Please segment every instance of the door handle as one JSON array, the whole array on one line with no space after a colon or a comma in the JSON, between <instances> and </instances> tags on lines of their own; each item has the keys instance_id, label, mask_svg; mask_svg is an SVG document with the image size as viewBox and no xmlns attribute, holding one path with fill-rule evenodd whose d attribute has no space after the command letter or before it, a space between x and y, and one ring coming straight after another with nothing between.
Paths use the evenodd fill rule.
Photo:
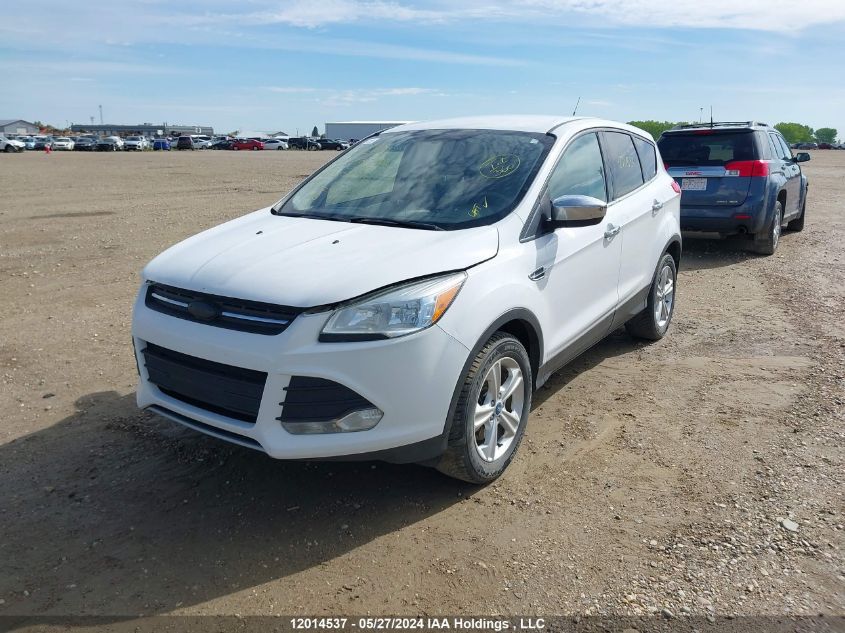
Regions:
<instances>
[{"instance_id":1,"label":"door handle","mask_svg":"<svg viewBox=\"0 0 845 633\"><path fill-rule=\"evenodd\" d=\"M543 266L534 271L529 275L529 279L533 281L537 281L545 276L546 270Z\"/></svg>"},{"instance_id":2,"label":"door handle","mask_svg":"<svg viewBox=\"0 0 845 633\"><path fill-rule=\"evenodd\" d=\"M605 232L604 233L604 237L607 239L611 239L619 233L622 227L611 224L608 224Z\"/></svg>"},{"instance_id":3,"label":"door handle","mask_svg":"<svg viewBox=\"0 0 845 633\"><path fill-rule=\"evenodd\" d=\"M652 206L652 213L656 213L662 209L664 205L664 203L659 201L655 199Z\"/></svg>"}]
</instances>

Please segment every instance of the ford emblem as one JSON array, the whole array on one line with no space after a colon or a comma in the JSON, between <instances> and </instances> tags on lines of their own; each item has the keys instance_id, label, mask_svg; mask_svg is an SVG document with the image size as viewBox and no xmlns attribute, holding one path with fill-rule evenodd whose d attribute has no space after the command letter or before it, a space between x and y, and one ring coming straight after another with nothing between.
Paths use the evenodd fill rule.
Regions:
<instances>
[{"instance_id":1,"label":"ford emblem","mask_svg":"<svg viewBox=\"0 0 845 633\"><path fill-rule=\"evenodd\" d=\"M187 309L190 316L198 320L207 321L213 320L219 316L219 310L215 305L205 301L193 301L188 304Z\"/></svg>"}]
</instances>

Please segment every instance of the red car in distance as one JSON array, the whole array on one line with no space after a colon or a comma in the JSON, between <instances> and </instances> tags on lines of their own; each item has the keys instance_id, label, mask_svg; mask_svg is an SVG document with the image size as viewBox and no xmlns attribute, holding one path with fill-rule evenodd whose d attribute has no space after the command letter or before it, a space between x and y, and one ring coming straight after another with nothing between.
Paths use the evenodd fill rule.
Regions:
<instances>
[{"instance_id":1,"label":"red car in distance","mask_svg":"<svg viewBox=\"0 0 845 633\"><path fill-rule=\"evenodd\" d=\"M264 146L263 142L252 139L244 139L236 139L231 142L230 149L235 150L263 150Z\"/></svg>"}]
</instances>

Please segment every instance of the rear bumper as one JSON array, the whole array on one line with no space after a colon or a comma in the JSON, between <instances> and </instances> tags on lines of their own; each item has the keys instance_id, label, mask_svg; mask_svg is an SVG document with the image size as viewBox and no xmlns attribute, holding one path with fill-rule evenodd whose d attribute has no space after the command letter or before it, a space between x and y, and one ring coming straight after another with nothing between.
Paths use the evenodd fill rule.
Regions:
<instances>
[{"instance_id":1,"label":"rear bumper","mask_svg":"<svg viewBox=\"0 0 845 633\"><path fill-rule=\"evenodd\" d=\"M733 207L715 206L708 207L702 206L681 206L680 223L682 231L718 233L724 235L747 234L753 234L762 230L766 223L765 203L761 199L752 202L748 201L741 205Z\"/></svg>"}]
</instances>

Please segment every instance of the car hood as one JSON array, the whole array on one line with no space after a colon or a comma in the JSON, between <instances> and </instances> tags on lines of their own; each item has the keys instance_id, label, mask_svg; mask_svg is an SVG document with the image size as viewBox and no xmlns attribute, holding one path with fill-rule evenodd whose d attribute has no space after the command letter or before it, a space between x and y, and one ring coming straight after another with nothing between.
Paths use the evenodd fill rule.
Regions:
<instances>
[{"instance_id":1,"label":"car hood","mask_svg":"<svg viewBox=\"0 0 845 633\"><path fill-rule=\"evenodd\" d=\"M498 230L492 226L453 231L434 231L279 216L272 215L268 207L206 231L175 245L151 261L144 270L144 279L182 288L225 296L306 308L340 302L395 283L437 273L464 269L496 256L498 249Z\"/></svg>"}]
</instances>

